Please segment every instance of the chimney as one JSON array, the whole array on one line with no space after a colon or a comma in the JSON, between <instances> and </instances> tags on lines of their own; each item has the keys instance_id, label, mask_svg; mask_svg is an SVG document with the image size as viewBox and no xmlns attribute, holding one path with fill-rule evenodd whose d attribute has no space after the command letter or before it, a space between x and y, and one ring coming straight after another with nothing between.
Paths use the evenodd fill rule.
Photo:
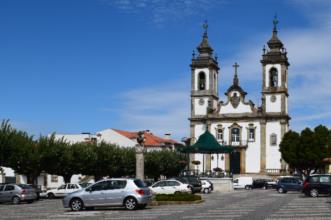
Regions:
<instances>
[{"instance_id":1,"label":"chimney","mask_svg":"<svg viewBox=\"0 0 331 220\"><path fill-rule=\"evenodd\" d=\"M164 139L169 140L171 138L171 134L170 133L166 133L165 135L164 133Z\"/></svg>"}]
</instances>

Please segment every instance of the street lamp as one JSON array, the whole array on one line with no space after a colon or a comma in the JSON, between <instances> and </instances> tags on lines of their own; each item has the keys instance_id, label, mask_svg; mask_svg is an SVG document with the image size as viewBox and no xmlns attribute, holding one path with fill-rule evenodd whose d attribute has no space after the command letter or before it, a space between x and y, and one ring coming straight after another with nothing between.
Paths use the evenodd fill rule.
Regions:
<instances>
[{"instance_id":1,"label":"street lamp","mask_svg":"<svg viewBox=\"0 0 331 220\"><path fill-rule=\"evenodd\" d=\"M138 144L136 146L136 178L143 180L144 178L144 147L145 137L144 135L145 131L140 131L137 133L137 137L136 139Z\"/></svg>"}]
</instances>

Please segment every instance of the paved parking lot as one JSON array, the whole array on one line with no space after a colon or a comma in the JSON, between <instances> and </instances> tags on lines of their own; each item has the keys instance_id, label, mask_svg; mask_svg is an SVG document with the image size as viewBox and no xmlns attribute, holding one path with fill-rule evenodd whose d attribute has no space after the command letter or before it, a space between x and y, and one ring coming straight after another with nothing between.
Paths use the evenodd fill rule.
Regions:
<instances>
[{"instance_id":1,"label":"paved parking lot","mask_svg":"<svg viewBox=\"0 0 331 220\"><path fill-rule=\"evenodd\" d=\"M43 200L30 204L22 204L18 205L0 204L0 219L96 219L111 219L115 220L134 219L173 219L236 219L264 219L273 220L278 219L282 220L286 219L331 219L331 197L308 198L299 193L295 193L279 194L272 190L243 190L230 193L214 193L202 196L206 201L200 204L188 205L179 205L151 206L143 210L129 211L119 208L115 208L99 209L92 211L72 212L68 209L64 209L60 200Z\"/></svg>"}]
</instances>

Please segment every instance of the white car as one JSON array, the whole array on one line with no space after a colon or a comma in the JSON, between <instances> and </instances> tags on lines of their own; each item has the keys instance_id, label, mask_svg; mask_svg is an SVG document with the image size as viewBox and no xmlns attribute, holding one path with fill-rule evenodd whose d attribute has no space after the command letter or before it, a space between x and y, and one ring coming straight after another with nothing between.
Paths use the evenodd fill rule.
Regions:
<instances>
[{"instance_id":1,"label":"white car","mask_svg":"<svg viewBox=\"0 0 331 220\"><path fill-rule=\"evenodd\" d=\"M201 180L202 189L200 190L204 193L207 194L211 192L211 183L209 181L205 180Z\"/></svg>"},{"instance_id":2,"label":"white car","mask_svg":"<svg viewBox=\"0 0 331 220\"><path fill-rule=\"evenodd\" d=\"M190 185L186 184L176 180L164 180L154 183L153 185L149 187L154 194L172 194L176 193L183 192L191 193L191 189Z\"/></svg>"},{"instance_id":3,"label":"white car","mask_svg":"<svg viewBox=\"0 0 331 220\"><path fill-rule=\"evenodd\" d=\"M48 190L46 193L47 197L48 198L52 199L53 198L64 197L68 194L79 190L83 188L78 184L65 184L55 189Z\"/></svg>"}]
</instances>

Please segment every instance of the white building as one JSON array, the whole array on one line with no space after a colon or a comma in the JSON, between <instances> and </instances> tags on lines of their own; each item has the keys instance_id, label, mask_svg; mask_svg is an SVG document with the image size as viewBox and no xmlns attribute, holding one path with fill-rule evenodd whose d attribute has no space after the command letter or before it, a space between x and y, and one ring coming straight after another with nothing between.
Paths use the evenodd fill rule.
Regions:
<instances>
[{"instance_id":1,"label":"white building","mask_svg":"<svg viewBox=\"0 0 331 220\"><path fill-rule=\"evenodd\" d=\"M193 55L191 66L191 106L190 129L192 143L194 143L207 128L221 144L232 146L236 152L224 155L203 155L201 154L191 155L191 160L199 160L205 167L190 165L192 169L197 169L207 171L219 167L227 171L235 174L242 173L257 173L261 174L278 173L286 167L281 158L279 150L279 145L283 136L288 129L290 118L288 114L288 69L289 63L287 57L287 53L277 35L276 20L274 20L274 27L271 39L267 42L269 49L263 49L261 62L262 66L262 80L261 85L262 91L262 102L261 106L257 106L251 101L246 101L246 92L240 87L237 69L240 66L235 62L233 82L225 94L225 101L219 101L218 82L221 75L218 59L213 56L213 50L208 41L207 30L207 25L204 26L205 30L202 41L197 48L199 53L197 56Z\"/></svg>"}]
</instances>

